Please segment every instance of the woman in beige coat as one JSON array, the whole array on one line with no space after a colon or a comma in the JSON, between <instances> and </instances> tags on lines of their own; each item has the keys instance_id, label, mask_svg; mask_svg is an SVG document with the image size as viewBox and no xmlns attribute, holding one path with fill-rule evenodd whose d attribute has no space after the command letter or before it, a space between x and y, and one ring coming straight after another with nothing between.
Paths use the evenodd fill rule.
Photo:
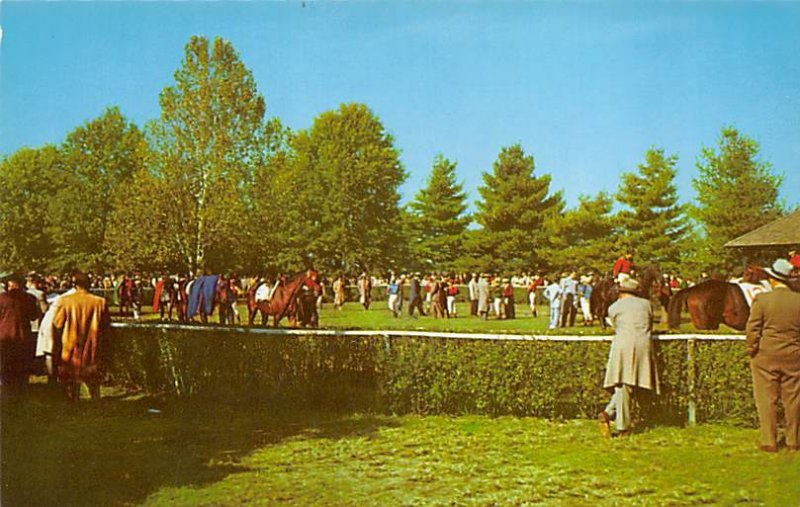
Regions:
<instances>
[{"instance_id":1,"label":"woman in beige coat","mask_svg":"<svg viewBox=\"0 0 800 507\"><path fill-rule=\"evenodd\" d=\"M604 437L611 436L610 420L615 419L616 432L620 435L627 435L630 430L631 421L630 406L634 387L660 392L652 339L653 310L650 301L637 295L638 283L635 279L627 279L620 282L620 298L608 308L608 320L615 330L607 364L604 388L614 392L606 408L598 416Z\"/></svg>"}]
</instances>

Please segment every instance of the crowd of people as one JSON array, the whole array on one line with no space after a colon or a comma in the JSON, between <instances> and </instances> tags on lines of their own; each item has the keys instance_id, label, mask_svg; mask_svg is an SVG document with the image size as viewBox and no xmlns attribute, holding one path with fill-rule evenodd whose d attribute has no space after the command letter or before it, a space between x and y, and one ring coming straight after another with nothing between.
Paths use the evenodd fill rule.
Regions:
<instances>
[{"instance_id":1,"label":"crowd of people","mask_svg":"<svg viewBox=\"0 0 800 507\"><path fill-rule=\"evenodd\" d=\"M384 287L388 309L397 318L406 306L410 317L458 318L458 297L463 289L469 315L479 318L515 319L515 288L525 287L531 315L536 317L539 293L548 303L550 328L573 326L579 310L585 325L591 325L595 316L589 306L596 275L566 272L546 278L540 274L504 278L486 273L461 276L390 274L386 280L374 279L365 272L354 280L347 280L342 273L329 284L310 269L303 277L268 277L206 276L191 280L165 275L145 281L142 276L94 277L76 271L69 277L3 275L0 296L0 382L4 396L23 392L38 357L51 383L61 385L66 399L76 401L81 383L87 384L91 398L99 398L103 367L108 354L107 331L111 322L107 297L92 294L93 289L111 297L117 305L130 304L135 318L141 310L144 289L151 286L153 311L169 319L176 292L187 294L203 293L202 282L208 281L206 298L224 298L216 303L231 305L230 324L237 320L236 301L244 292L256 303L282 298L286 307L293 298L286 293L292 284L302 325L316 326L327 283L332 288L334 308L341 309L348 298L348 288L355 286L359 304L369 311L375 286ZM795 251L764 269L769 289L754 296L746 331L747 352L750 356L754 396L760 424L760 448L767 452L777 452L778 400L782 400L785 423L785 446L795 452L800 444L800 292L791 289L790 281L800 272L800 256ZM607 321L615 329L602 386L613 394L598 417L603 435L628 435L632 424L631 405L639 389L659 392L659 379L652 342L653 306L640 292L639 282L633 276L632 255L622 255L612 267L619 298L607 308ZM681 279L666 275L661 283L672 289L680 289Z\"/></svg>"},{"instance_id":2,"label":"crowd of people","mask_svg":"<svg viewBox=\"0 0 800 507\"><path fill-rule=\"evenodd\" d=\"M26 388L29 375L35 371L36 357L41 358L41 366L45 368L51 384L60 384L67 399L71 401L77 400L81 383L86 383L92 398L99 399L103 367L106 362L109 349L106 342L110 319L106 298L90 294L91 285L88 275L76 271L69 280L69 289L50 300L42 290L37 277L24 277L12 274L3 278L3 291L0 295L0 380L4 396L17 395Z\"/></svg>"}]
</instances>

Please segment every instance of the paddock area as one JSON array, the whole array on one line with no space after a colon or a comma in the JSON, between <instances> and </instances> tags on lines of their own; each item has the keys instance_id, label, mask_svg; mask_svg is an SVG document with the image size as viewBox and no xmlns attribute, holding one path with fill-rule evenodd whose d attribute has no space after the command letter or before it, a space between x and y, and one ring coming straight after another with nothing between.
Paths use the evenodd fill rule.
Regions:
<instances>
[{"instance_id":1,"label":"paddock area","mask_svg":"<svg viewBox=\"0 0 800 507\"><path fill-rule=\"evenodd\" d=\"M220 401L180 400L130 395L114 390L104 391L103 401L69 406L47 394L45 385L37 384L24 402L2 406L3 506L65 505L76 506L134 505L174 506L281 505L598 505L797 505L800 501L800 456L784 453L769 455L758 451L756 431L730 424L705 424L690 428L667 425L641 427L628 439L601 440L593 420L549 420L525 417L383 415L359 412L260 405L228 405Z\"/></svg>"}]
</instances>

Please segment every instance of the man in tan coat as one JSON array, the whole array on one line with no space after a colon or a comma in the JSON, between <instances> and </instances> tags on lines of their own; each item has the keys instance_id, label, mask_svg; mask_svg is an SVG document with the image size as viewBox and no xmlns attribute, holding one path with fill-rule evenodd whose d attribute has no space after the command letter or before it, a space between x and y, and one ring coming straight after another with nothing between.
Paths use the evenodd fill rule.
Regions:
<instances>
[{"instance_id":1,"label":"man in tan coat","mask_svg":"<svg viewBox=\"0 0 800 507\"><path fill-rule=\"evenodd\" d=\"M655 353L652 343L653 310L649 300L638 297L638 282L630 277L620 281L619 299L608 308L608 321L616 329L609 353L603 387L614 392L607 406L598 416L603 436L607 437L611 436L610 422L614 418L617 434L624 436L629 434L631 426L631 400L635 388L654 391L658 394L660 386L656 368Z\"/></svg>"},{"instance_id":2,"label":"man in tan coat","mask_svg":"<svg viewBox=\"0 0 800 507\"><path fill-rule=\"evenodd\" d=\"M754 300L747 326L746 340L748 353L752 358L751 363L754 396L760 424L760 449L767 452L777 452L777 400L782 399L786 422L785 440L787 448L796 452L800 443L800 293L791 291L786 284L793 267L786 259L778 259L771 268L766 268L772 291L759 294Z\"/></svg>"},{"instance_id":3,"label":"man in tan coat","mask_svg":"<svg viewBox=\"0 0 800 507\"><path fill-rule=\"evenodd\" d=\"M106 340L110 321L105 299L88 293L89 279L84 273L76 273L73 280L76 292L71 295L62 297L58 308L53 318L53 328L61 332L59 340L55 340L56 344L60 344L60 351L54 351L54 357L60 358L57 370L59 378L64 386L67 398L71 401L77 401L81 382L87 383L92 399L100 399L100 390L101 370L108 351Z\"/></svg>"}]
</instances>

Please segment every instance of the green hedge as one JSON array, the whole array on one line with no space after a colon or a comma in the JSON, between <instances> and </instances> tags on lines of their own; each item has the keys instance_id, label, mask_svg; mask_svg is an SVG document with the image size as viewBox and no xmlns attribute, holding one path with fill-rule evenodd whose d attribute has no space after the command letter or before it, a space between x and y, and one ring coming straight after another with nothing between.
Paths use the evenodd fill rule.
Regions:
<instances>
[{"instance_id":1,"label":"green hedge","mask_svg":"<svg viewBox=\"0 0 800 507\"><path fill-rule=\"evenodd\" d=\"M172 330L143 327L113 330L114 355L111 372L112 381L151 392L210 397L291 406L349 407L395 413L516 415L554 418L593 417L609 397L601 388L609 343L595 342L529 342L403 337L398 338L297 335L260 335L245 332ZM755 419L747 364L741 342L697 342L695 399L699 421L737 420L751 424ZM658 359L662 385L661 396L642 396L641 411L644 420L675 423L685 422L688 402L687 343L682 341L663 341L658 344Z\"/></svg>"}]
</instances>

